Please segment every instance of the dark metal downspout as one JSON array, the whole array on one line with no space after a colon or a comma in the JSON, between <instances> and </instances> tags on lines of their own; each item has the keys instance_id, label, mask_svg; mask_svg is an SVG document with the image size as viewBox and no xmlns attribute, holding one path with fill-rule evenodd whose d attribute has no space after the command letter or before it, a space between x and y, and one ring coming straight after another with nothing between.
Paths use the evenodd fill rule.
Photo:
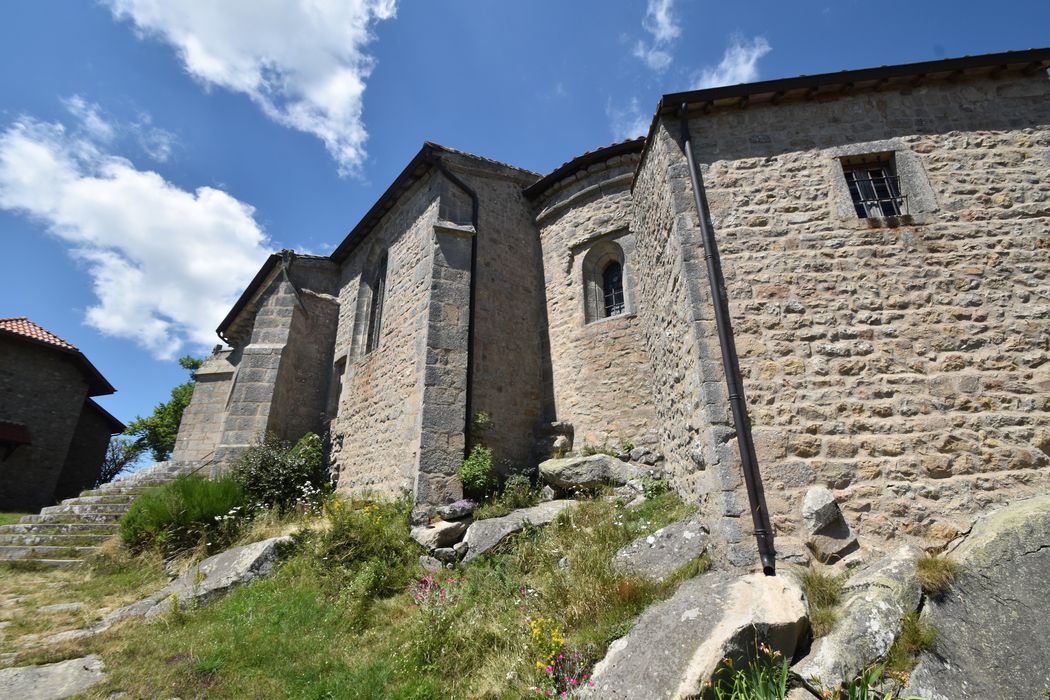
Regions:
<instances>
[{"instance_id":1,"label":"dark metal downspout","mask_svg":"<svg viewBox=\"0 0 1050 700\"><path fill-rule=\"evenodd\" d=\"M470 197L472 204L471 222L474 230L471 240L471 247L467 344L466 382L465 395L464 458L468 457L471 449L471 429L473 421L473 388L475 327L477 263L477 240L479 229L479 199L476 191L449 170L440 157L435 157L433 163L436 169L454 185Z\"/></svg>"},{"instance_id":2,"label":"dark metal downspout","mask_svg":"<svg viewBox=\"0 0 1050 700\"><path fill-rule=\"evenodd\" d=\"M727 295L702 176L693 155L687 115L687 103L682 103L679 114L681 129L682 147L686 155L699 221L724 370L753 524L763 571L768 576L775 575L775 553L772 533L753 441L729 311Z\"/></svg>"}]
</instances>

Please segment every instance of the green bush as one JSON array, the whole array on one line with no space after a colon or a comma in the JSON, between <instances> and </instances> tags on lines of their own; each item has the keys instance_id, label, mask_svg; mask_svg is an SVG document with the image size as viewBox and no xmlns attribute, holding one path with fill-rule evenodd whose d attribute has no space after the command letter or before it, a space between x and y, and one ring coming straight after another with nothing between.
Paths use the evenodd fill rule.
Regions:
<instances>
[{"instance_id":1,"label":"green bush","mask_svg":"<svg viewBox=\"0 0 1050 700\"><path fill-rule=\"evenodd\" d=\"M197 477L181 477L171 482L149 490L136 500L120 522L120 533L123 542L136 552L155 548L168 556L202 545L210 552L221 550L235 539L246 504L245 491L239 482L229 477L208 480Z\"/></svg>"},{"instance_id":2,"label":"green bush","mask_svg":"<svg viewBox=\"0 0 1050 700\"><path fill-rule=\"evenodd\" d=\"M282 513L304 502L309 505L315 505L329 488L328 477L324 464L321 440L315 433L307 433L293 446L271 434L261 442L253 445L234 463L231 473L243 486L251 503L274 508Z\"/></svg>"},{"instance_id":3,"label":"green bush","mask_svg":"<svg viewBox=\"0 0 1050 700\"><path fill-rule=\"evenodd\" d=\"M469 456L458 469L457 473L466 495L471 498L482 499L490 497L498 487L498 479L493 466L491 449L479 444L473 447Z\"/></svg>"}]
</instances>

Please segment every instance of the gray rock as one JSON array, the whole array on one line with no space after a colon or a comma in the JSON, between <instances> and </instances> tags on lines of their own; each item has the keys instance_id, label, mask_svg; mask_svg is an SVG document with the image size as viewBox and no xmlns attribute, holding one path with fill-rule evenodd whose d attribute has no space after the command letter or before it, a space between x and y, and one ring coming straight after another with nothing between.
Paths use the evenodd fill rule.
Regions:
<instances>
[{"instance_id":1,"label":"gray rock","mask_svg":"<svg viewBox=\"0 0 1050 700\"><path fill-rule=\"evenodd\" d=\"M417 505L412 510L409 516L409 526L421 526L426 525L430 521L432 514L432 508L426 505Z\"/></svg>"},{"instance_id":2,"label":"gray rock","mask_svg":"<svg viewBox=\"0 0 1050 700\"><path fill-rule=\"evenodd\" d=\"M527 525L542 526L551 523L563 510L578 505L577 501L564 499L542 503L534 507L517 510L503 517L480 520L475 522L469 527L463 540L467 545L467 552L463 562L469 562L493 548L510 536L522 531Z\"/></svg>"},{"instance_id":3,"label":"gray rock","mask_svg":"<svg viewBox=\"0 0 1050 700\"><path fill-rule=\"evenodd\" d=\"M452 547L443 547L433 550L433 557L442 562L448 563L457 561L459 555L457 550Z\"/></svg>"},{"instance_id":4,"label":"gray rock","mask_svg":"<svg viewBox=\"0 0 1050 700\"><path fill-rule=\"evenodd\" d=\"M832 563L857 550L859 546L857 539L842 513L832 493L826 487L813 487L807 491L802 508L802 519L807 538L806 544L818 560L824 563Z\"/></svg>"},{"instance_id":5,"label":"gray rock","mask_svg":"<svg viewBox=\"0 0 1050 700\"><path fill-rule=\"evenodd\" d=\"M583 457L571 457L547 460L539 465L540 475L543 481L557 488L566 489L591 489L608 484L620 487L636 475L636 470L629 465L611 456L602 453Z\"/></svg>"},{"instance_id":6,"label":"gray rock","mask_svg":"<svg viewBox=\"0 0 1050 700\"><path fill-rule=\"evenodd\" d=\"M105 679L103 661L93 654L89 656L45 665L0 669L0 697L22 700L54 700L70 697L82 693Z\"/></svg>"},{"instance_id":7,"label":"gray rock","mask_svg":"<svg viewBox=\"0 0 1050 700\"><path fill-rule=\"evenodd\" d=\"M456 520L454 521L439 521L423 526L412 528L411 535L419 544L431 551L440 548L449 547L460 540L470 524L467 520Z\"/></svg>"},{"instance_id":8,"label":"gray rock","mask_svg":"<svg viewBox=\"0 0 1050 700\"><path fill-rule=\"evenodd\" d=\"M420 567L426 571L432 573L439 571L443 569L443 563L436 558L428 555L421 555L419 558Z\"/></svg>"},{"instance_id":9,"label":"gray rock","mask_svg":"<svg viewBox=\"0 0 1050 700\"><path fill-rule=\"evenodd\" d=\"M639 462L646 465L653 466L663 460L663 455L654 451L649 448L640 446L635 448L630 451L630 461Z\"/></svg>"},{"instance_id":10,"label":"gray rock","mask_svg":"<svg viewBox=\"0 0 1050 700\"><path fill-rule=\"evenodd\" d=\"M234 587L271 575L278 559L292 543L291 536L282 536L230 549L206 559L184 573L161 590L146 598L109 614L90 631L96 633L103 631L119 621L131 617L144 616L148 619L170 612L173 600L177 599L180 606L202 603L222 595Z\"/></svg>"},{"instance_id":11,"label":"gray rock","mask_svg":"<svg viewBox=\"0 0 1050 700\"><path fill-rule=\"evenodd\" d=\"M706 529L696 520L691 519L674 523L623 547L616 553L612 565L619 570L656 580L661 580L682 566L701 556L706 550L708 542Z\"/></svg>"},{"instance_id":12,"label":"gray rock","mask_svg":"<svg viewBox=\"0 0 1050 700\"><path fill-rule=\"evenodd\" d=\"M922 594L915 574L916 562L923 551L914 545L907 545L857 572L843 587L844 599L838 621L830 633L815 642L809 654L792 668L795 672L816 685L833 688L850 679L875 662L883 658L900 632L904 615L917 609Z\"/></svg>"},{"instance_id":13,"label":"gray rock","mask_svg":"<svg viewBox=\"0 0 1050 700\"><path fill-rule=\"evenodd\" d=\"M934 651L923 654L911 677L909 692L933 700L970 700L994 698L1004 700L1030 700L1043 697L1050 688L1050 638L1046 628L1050 615L1050 597L1046 594L1050 575L1050 495L1017 502L980 520L967 540L951 554L961 566L956 579L944 599L928 601L923 616L938 629Z\"/></svg>"},{"instance_id":14,"label":"gray rock","mask_svg":"<svg viewBox=\"0 0 1050 700\"><path fill-rule=\"evenodd\" d=\"M466 499L462 499L437 509L437 515L445 520L457 520L465 518L471 515L477 505L473 501Z\"/></svg>"},{"instance_id":15,"label":"gray rock","mask_svg":"<svg viewBox=\"0 0 1050 700\"><path fill-rule=\"evenodd\" d=\"M85 604L81 602L74 602L70 603L63 603L44 606L37 609L37 612L46 614L50 613L69 612L78 611L84 609Z\"/></svg>"},{"instance_id":16,"label":"gray rock","mask_svg":"<svg viewBox=\"0 0 1050 700\"><path fill-rule=\"evenodd\" d=\"M540 502L547 502L555 500L557 494L554 490L550 485L544 485L544 486L540 493Z\"/></svg>"},{"instance_id":17,"label":"gray rock","mask_svg":"<svg viewBox=\"0 0 1050 700\"><path fill-rule=\"evenodd\" d=\"M711 572L685 582L670 599L651 607L641 614L628 634L611 645L604 659L596 665L592 677L593 685L581 695L591 698L612 697L639 700L699 697L706 681L726 657L740 661L753 654L756 644L761 640L790 659L808 627L804 597L797 584L787 577L771 577L755 574L739 578L725 572Z\"/></svg>"}]
</instances>

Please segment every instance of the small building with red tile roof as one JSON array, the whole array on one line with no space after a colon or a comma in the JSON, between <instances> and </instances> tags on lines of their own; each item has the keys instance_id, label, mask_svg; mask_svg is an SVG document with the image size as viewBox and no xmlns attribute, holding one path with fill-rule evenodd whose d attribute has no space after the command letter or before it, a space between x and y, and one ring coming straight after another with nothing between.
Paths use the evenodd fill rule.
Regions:
<instances>
[{"instance_id":1,"label":"small building with red tile roof","mask_svg":"<svg viewBox=\"0 0 1050 700\"><path fill-rule=\"evenodd\" d=\"M0 318L0 511L31 511L75 494L93 485L99 475L111 435L123 431L125 426L90 398L115 393L113 387L76 346L24 317Z\"/></svg>"}]
</instances>

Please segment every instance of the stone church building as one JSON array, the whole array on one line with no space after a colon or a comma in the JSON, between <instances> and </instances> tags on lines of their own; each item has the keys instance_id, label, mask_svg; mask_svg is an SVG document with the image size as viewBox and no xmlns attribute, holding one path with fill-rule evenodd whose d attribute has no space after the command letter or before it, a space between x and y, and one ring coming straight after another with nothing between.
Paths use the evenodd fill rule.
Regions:
<instances>
[{"instance_id":1,"label":"stone church building","mask_svg":"<svg viewBox=\"0 0 1050 700\"><path fill-rule=\"evenodd\" d=\"M634 443L662 454L665 474L686 498L697 503L731 558L750 556L749 521L681 121L706 188L766 497L777 534L796 530L802 493L818 483L833 489L862 536L948 539L985 509L1050 487L1050 48L801 77L663 95L647 135L575 157L546 176L428 142L330 256L279 252L270 257L217 329L225 344L203 365L174 453L175 460L225 462L268 431L292 440L309 430L328 435L334 479L342 492L413 492L419 503L438 504L461 495L455 472L471 439L471 417L485 411L493 423L484 440L503 464L527 467L548 456L554 436L571 437L574 449Z\"/></svg>"}]
</instances>

